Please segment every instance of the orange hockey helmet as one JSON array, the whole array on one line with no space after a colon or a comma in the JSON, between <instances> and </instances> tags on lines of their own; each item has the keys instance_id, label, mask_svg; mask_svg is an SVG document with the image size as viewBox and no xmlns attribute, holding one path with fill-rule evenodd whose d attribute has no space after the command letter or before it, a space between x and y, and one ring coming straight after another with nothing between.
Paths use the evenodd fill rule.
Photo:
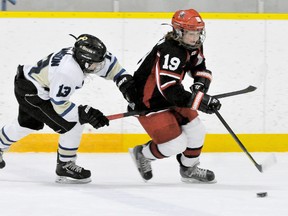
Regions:
<instances>
[{"instance_id":1,"label":"orange hockey helmet","mask_svg":"<svg viewBox=\"0 0 288 216\"><path fill-rule=\"evenodd\" d=\"M181 42L184 30L191 31L198 31L200 32L200 36L199 40L195 46L189 48L196 48L200 46L201 46L205 39L205 24L200 15L196 10L192 9L187 9L189 10L179 10L175 12L172 18L172 24L177 41L178 40Z\"/></svg>"},{"instance_id":2,"label":"orange hockey helmet","mask_svg":"<svg viewBox=\"0 0 288 216\"><path fill-rule=\"evenodd\" d=\"M200 15L197 11L193 9L188 9L190 10L179 10L174 13L172 20L172 24L173 28L178 29L183 29L193 31L200 31L204 29L205 28L205 24Z\"/></svg>"}]
</instances>

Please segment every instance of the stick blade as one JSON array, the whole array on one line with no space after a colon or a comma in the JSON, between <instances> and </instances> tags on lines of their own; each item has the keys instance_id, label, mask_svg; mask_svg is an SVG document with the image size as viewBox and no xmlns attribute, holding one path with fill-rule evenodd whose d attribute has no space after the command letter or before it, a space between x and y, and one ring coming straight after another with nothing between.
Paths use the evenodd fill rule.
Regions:
<instances>
[{"instance_id":1,"label":"stick blade","mask_svg":"<svg viewBox=\"0 0 288 216\"><path fill-rule=\"evenodd\" d=\"M258 88L256 87L251 85L249 86L248 86L247 90L250 92L254 91Z\"/></svg>"},{"instance_id":2,"label":"stick blade","mask_svg":"<svg viewBox=\"0 0 288 216\"><path fill-rule=\"evenodd\" d=\"M275 155L276 154L268 154L270 155L266 158L265 159L262 163L261 165L262 169L262 172L265 171L277 163L277 159Z\"/></svg>"}]
</instances>

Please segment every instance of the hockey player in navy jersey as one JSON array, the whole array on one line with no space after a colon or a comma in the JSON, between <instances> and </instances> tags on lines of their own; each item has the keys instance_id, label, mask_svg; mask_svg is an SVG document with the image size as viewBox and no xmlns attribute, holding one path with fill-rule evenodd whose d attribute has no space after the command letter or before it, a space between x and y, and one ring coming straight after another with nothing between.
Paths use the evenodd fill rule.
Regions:
<instances>
[{"instance_id":1,"label":"hockey player in navy jersey","mask_svg":"<svg viewBox=\"0 0 288 216\"><path fill-rule=\"evenodd\" d=\"M175 154L180 166L180 174L183 182L200 182L211 183L216 181L213 171L205 169L199 167L199 158L204 141L205 135L205 128L198 116L198 110L210 114L221 107L220 101L207 94L213 74L206 67L203 52L203 42L205 38L205 24L198 12L192 9L176 11L172 19L172 31L167 33L164 38L160 40L142 60L139 67L133 77L134 86L136 87L138 100L130 101L135 103L134 109L142 110L157 109L162 111L152 113L141 116L137 119L152 139L146 144L137 146L130 150L131 155L134 160L143 179L146 181L152 178L152 173L151 162L155 160L169 157ZM182 81L187 75L194 79L194 83L191 87L191 92L185 90ZM125 98L136 98L133 92ZM163 110L168 107L175 107L177 108Z\"/></svg>"},{"instance_id":2,"label":"hockey player in navy jersey","mask_svg":"<svg viewBox=\"0 0 288 216\"><path fill-rule=\"evenodd\" d=\"M41 60L35 65L19 65L14 81L15 89L15 95L19 104L18 117L11 123L4 126L0 133L0 168L6 167L3 158L3 152L9 149L11 145L29 134L42 129L46 125L51 128L60 135L58 143L57 162L56 172L57 176L56 182L65 183L87 183L91 181L91 172L75 164L77 152L84 126L87 122L97 129L101 127L109 125L109 120L104 116L102 112L88 105L76 105L69 99L75 90L81 88L87 75L94 74L109 80L117 82L118 78L122 80L122 76L129 77L125 69L119 63L116 57L105 49L107 48L102 41L96 37L88 34L83 34L77 37L73 47L65 48L49 55L45 58Z\"/></svg>"}]
</instances>

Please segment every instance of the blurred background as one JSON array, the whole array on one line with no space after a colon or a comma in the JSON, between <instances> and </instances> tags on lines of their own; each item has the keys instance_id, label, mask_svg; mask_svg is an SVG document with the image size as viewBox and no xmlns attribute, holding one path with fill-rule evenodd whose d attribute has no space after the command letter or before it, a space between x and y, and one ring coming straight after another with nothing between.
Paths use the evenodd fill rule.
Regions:
<instances>
[{"instance_id":1,"label":"blurred background","mask_svg":"<svg viewBox=\"0 0 288 216\"><path fill-rule=\"evenodd\" d=\"M288 0L80 0L59 0L55 1L47 0L2 0L2 10L13 11L85 11L126 12L137 12L141 11L146 12L171 12L180 9L193 7L200 12L217 12L262 13L284 13L288 12Z\"/></svg>"}]
</instances>

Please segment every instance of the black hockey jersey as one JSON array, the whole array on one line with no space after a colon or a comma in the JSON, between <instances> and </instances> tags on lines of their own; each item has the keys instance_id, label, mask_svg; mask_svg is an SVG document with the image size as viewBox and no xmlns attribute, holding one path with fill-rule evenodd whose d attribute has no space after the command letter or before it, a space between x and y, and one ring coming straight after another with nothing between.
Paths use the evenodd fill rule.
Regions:
<instances>
[{"instance_id":1,"label":"black hockey jersey","mask_svg":"<svg viewBox=\"0 0 288 216\"><path fill-rule=\"evenodd\" d=\"M140 66L134 74L134 77L139 95L146 107L150 109L159 108L170 106L186 107L191 96L191 93L185 90L182 81L186 74L194 78L196 74L206 70L205 59L203 55L203 47L193 50L189 50L180 45L177 41L170 39L164 39L159 41L147 55L140 60Z\"/></svg>"}]
</instances>

